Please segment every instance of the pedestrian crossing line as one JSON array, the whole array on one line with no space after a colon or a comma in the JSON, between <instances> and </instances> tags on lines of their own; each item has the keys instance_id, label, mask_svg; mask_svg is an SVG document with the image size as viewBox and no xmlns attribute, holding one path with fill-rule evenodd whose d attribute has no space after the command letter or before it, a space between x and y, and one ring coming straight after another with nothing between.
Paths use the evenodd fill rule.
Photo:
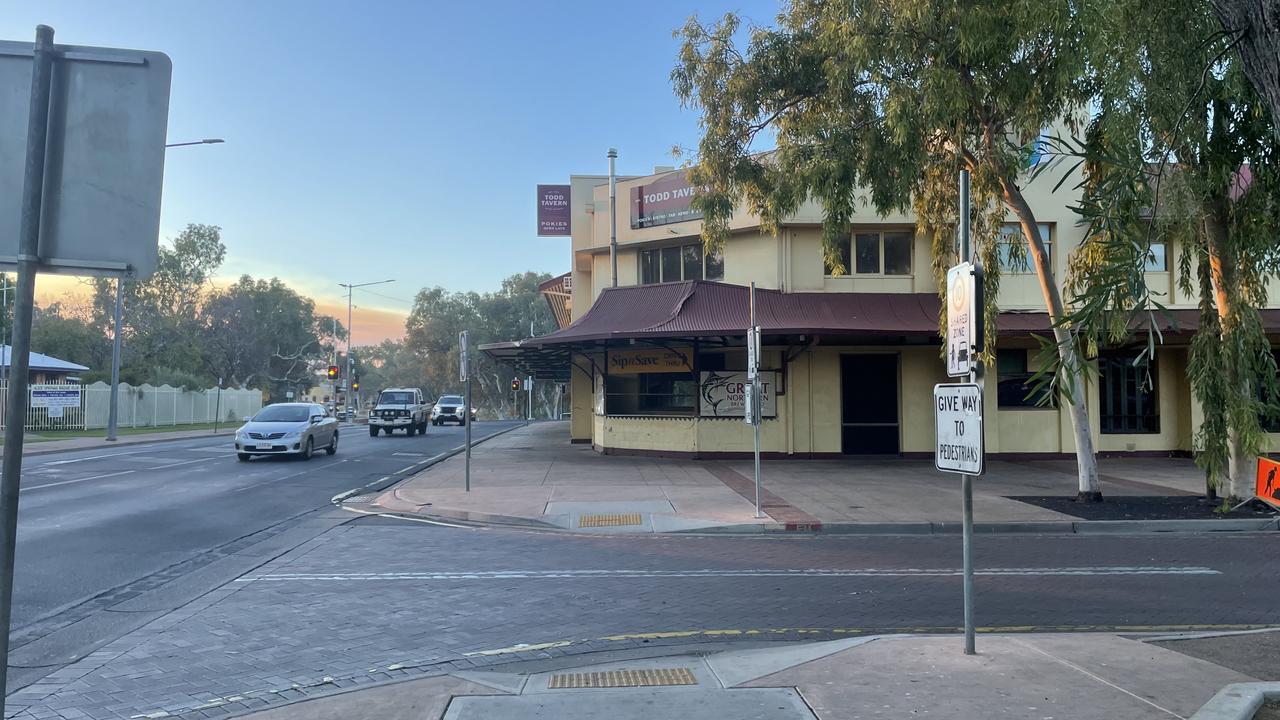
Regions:
<instances>
[{"instance_id":1,"label":"pedestrian crossing line","mask_svg":"<svg viewBox=\"0 0 1280 720\"><path fill-rule=\"evenodd\" d=\"M869 569L746 569L631 570L621 569L579 570L416 571L410 572L346 573L263 573L239 578L235 582L306 582L310 581L339 582L416 581L540 579L686 578L783 577L808 578L882 577L961 577L964 571L958 568L905 568ZM1220 571L1201 566L1098 566L1094 567L1034 568L987 568L975 571L978 576L1084 576L1219 575Z\"/></svg>"}]
</instances>

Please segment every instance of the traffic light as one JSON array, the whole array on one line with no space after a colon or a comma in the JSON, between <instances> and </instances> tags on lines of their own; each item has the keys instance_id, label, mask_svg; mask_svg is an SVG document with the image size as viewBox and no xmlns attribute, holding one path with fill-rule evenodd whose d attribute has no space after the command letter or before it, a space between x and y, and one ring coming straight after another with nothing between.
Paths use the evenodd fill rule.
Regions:
<instances>
[{"instance_id":1,"label":"traffic light","mask_svg":"<svg viewBox=\"0 0 1280 720\"><path fill-rule=\"evenodd\" d=\"M339 374L339 367L336 365L329 365L327 372L327 377L330 379L336 379Z\"/></svg>"},{"instance_id":2,"label":"traffic light","mask_svg":"<svg viewBox=\"0 0 1280 720\"><path fill-rule=\"evenodd\" d=\"M520 390L520 382L518 378L513 378L511 382L511 390L514 392Z\"/></svg>"},{"instance_id":3,"label":"traffic light","mask_svg":"<svg viewBox=\"0 0 1280 720\"><path fill-rule=\"evenodd\" d=\"M358 390L360 386L360 380L358 374L353 377L352 388L354 390Z\"/></svg>"}]
</instances>

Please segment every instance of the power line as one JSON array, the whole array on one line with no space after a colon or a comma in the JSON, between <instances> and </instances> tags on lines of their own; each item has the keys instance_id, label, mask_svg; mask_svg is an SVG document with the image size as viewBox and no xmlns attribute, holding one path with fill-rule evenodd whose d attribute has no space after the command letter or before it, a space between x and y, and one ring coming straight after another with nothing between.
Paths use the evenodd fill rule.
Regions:
<instances>
[{"instance_id":1,"label":"power line","mask_svg":"<svg viewBox=\"0 0 1280 720\"><path fill-rule=\"evenodd\" d=\"M410 305L413 305L412 301L402 299L390 296L380 293L363 288L355 288L361 291L381 298Z\"/></svg>"}]
</instances>

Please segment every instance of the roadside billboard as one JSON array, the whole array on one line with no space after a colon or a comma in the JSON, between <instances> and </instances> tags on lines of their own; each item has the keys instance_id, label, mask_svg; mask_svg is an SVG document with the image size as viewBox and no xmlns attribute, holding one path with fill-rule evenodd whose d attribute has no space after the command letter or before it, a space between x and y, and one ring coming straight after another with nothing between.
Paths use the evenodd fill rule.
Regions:
<instances>
[{"instance_id":1,"label":"roadside billboard","mask_svg":"<svg viewBox=\"0 0 1280 720\"><path fill-rule=\"evenodd\" d=\"M702 212L693 208L691 204L694 194L694 187L689 183L685 171L677 171L659 177L647 184L632 187L630 191L630 213L631 228L635 229L703 219Z\"/></svg>"},{"instance_id":2,"label":"roadside billboard","mask_svg":"<svg viewBox=\"0 0 1280 720\"><path fill-rule=\"evenodd\" d=\"M538 236L570 236L571 230L570 185L554 184L556 185L541 184L537 185L537 202Z\"/></svg>"},{"instance_id":3,"label":"roadside billboard","mask_svg":"<svg viewBox=\"0 0 1280 720\"><path fill-rule=\"evenodd\" d=\"M742 418L745 414L747 389L751 382L746 372L714 371L702 371L700 375L700 392L699 415L703 417L727 417ZM771 418L777 415L776 383L778 374L773 371L760 371L758 375L760 379L762 392L761 417Z\"/></svg>"}]
</instances>

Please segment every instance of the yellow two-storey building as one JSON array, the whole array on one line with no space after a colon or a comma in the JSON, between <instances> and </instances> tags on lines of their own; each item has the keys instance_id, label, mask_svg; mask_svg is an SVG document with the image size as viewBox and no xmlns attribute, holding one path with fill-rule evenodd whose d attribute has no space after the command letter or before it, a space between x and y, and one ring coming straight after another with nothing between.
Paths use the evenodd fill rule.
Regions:
<instances>
[{"instance_id":1,"label":"yellow two-storey building","mask_svg":"<svg viewBox=\"0 0 1280 720\"><path fill-rule=\"evenodd\" d=\"M742 422L750 282L757 286L757 323L762 327L765 392L762 452L772 456L825 457L852 454L932 456L934 444L932 387L948 380L939 350L937 289L932 271L929 239L915 233L915 218L908 214L881 217L869 209L857 218L842 250L848 274L832 275L821 250L821 208L811 202L787 219L776 233L761 233L759 219L742 210L731 220L732 234L719 254L703 253L700 216L689 206L692 193L682 171L658 167L653 175L617 180L616 253L611 244L609 184L605 176L572 176L568 187L573 270L554 284L571 323L550 335L484 347L486 352L527 372L570 384L572 439L607 453L709 457L747 454L753 449L753 430ZM1180 293L1176 279L1179 248L1156 245L1148 264L1147 280L1177 320L1149 368L1134 367L1135 350L1109 350L1098 357L1086 391L1096 448L1102 453L1190 454L1200 414L1186 378L1186 346L1197 323L1196 299ZM999 351L985 366L986 452L996 456L1063 456L1073 453L1073 435L1066 409L1027 398L1038 346L1032 334L1049 335L1049 321L1033 268L1006 255L1000 285ZM1025 187L1060 284L1067 274L1067 258L1085 234L1069 207L1077 200L1071 178L1053 191L1057 179L1045 176ZM1280 310L1263 311L1269 330L1280 328ZM1011 215L1008 232L1018 232Z\"/></svg>"}]
</instances>

